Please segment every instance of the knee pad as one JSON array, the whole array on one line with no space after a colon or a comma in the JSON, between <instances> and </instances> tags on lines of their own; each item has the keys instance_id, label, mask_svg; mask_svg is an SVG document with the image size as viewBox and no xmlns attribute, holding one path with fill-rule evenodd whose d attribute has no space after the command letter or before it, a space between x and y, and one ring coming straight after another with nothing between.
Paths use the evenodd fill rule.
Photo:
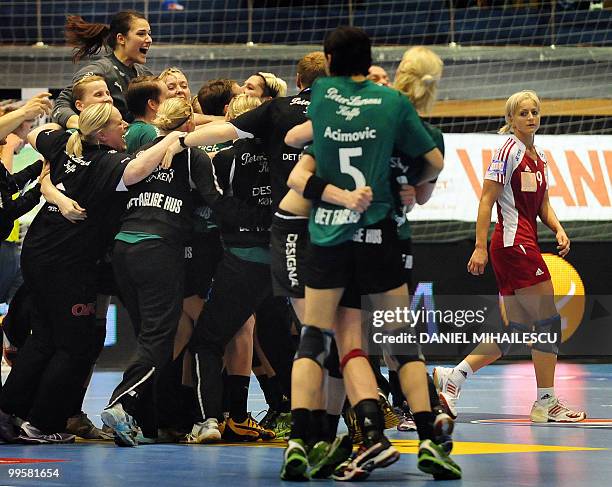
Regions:
<instances>
[{"instance_id":1,"label":"knee pad","mask_svg":"<svg viewBox=\"0 0 612 487\"><path fill-rule=\"evenodd\" d=\"M385 363L390 373L391 372L397 373L399 366L399 365L395 357L386 352L384 352L383 357Z\"/></svg>"},{"instance_id":2,"label":"knee pad","mask_svg":"<svg viewBox=\"0 0 612 487\"><path fill-rule=\"evenodd\" d=\"M554 354L558 354L562 341L561 318L558 313L554 316L543 320L536 321L534 324L535 331L538 335L538 339L532 348L539 351ZM543 336L539 334L545 334L549 336Z\"/></svg>"},{"instance_id":3,"label":"knee pad","mask_svg":"<svg viewBox=\"0 0 612 487\"><path fill-rule=\"evenodd\" d=\"M295 356L295 360L304 358L308 358L316 362L323 369L326 360L330 353L331 342L333 338L333 332L313 326L303 324L300 338L300 342L298 350Z\"/></svg>"},{"instance_id":4,"label":"knee pad","mask_svg":"<svg viewBox=\"0 0 612 487\"><path fill-rule=\"evenodd\" d=\"M401 368L405 365L412 362L417 362L417 361L425 363L425 358L422 352L420 344L412 344L408 351L409 353L398 354L394 354L393 357L394 361L398 364L396 369L398 374Z\"/></svg>"},{"instance_id":5,"label":"knee pad","mask_svg":"<svg viewBox=\"0 0 612 487\"><path fill-rule=\"evenodd\" d=\"M407 363L420 361L421 362L425 362L425 360L420 343L402 343L401 345L386 343L382 345L385 359L390 367L397 372Z\"/></svg>"},{"instance_id":6,"label":"knee pad","mask_svg":"<svg viewBox=\"0 0 612 487\"><path fill-rule=\"evenodd\" d=\"M503 356L508 354L513 344L512 336L516 333L530 333L532 332L531 328L527 325L516 322L510 321L507 326L502 325L502 336L506 339L502 339L501 343L497 343L502 355Z\"/></svg>"},{"instance_id":7,"label":"knee pad","mask_svg":"<svg viewBox=\"0 0 612 487\"><path fill-rule=\"evenodd\" d=\"M335 340L332 340L331 345L330 352L325 362L325 367L328 371L329 376L339 379L342 379L342 372L341 374L339 355Z\"/></svg>"},{"instance_id":8,"label":"knee pad","mask_svg":"<svg viewBox=\"0 0 612 487\"><path fill-rule=\"evenodd\" d=\"M344 372L343 371L347 363L351 360L355 358L362 357L366 358L366 360L368 359L368 355L361 349L354 349L350 351L341 359L340 364L340 372Z\"/></svg>"}]
</instances>

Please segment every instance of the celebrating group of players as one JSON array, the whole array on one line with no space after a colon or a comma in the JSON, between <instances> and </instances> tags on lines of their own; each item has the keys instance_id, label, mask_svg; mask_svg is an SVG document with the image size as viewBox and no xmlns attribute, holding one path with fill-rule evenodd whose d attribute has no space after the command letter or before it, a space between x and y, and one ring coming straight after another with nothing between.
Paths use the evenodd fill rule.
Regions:
<instances>
[{"instance_id":1,"label":"celebrating group of players","mask_svg":"<svg viewBox=\"0 0 612 487\"><path fill-rule=\"evenodd\" d=\"M113 52L80 70L55 103L52 123L30 131L28 141L45 159L27 174L39 172L40 188L46 201L25 237L21 259L24 284L11 303L4 327L20 350L0 395L0 438L7 442L58 443L74 441L74 436L113 438L121 447L185 438L189 442L248 441L289 436L280 475L285 481L330 477L356 481L399 460L399 454L383 433L394 415L378 391L384 380L363 336L362 298L378 310L409 302L411 255L408 211L429 199L444 165L442 133L421 119L434 102L443 62L430 50L421 46L405 51L391 88L385 71L372 65L370 38L359 28L339 27L325 36L324 51L307 54L297 63L297 96L286 96L287 84L269 72L254 73L241 86L231 79L207 82L192 99L185 74L173 67L154 77L144 65L152 41L148 21L136 11L116 13L110 25L89 24L79 17L69 17L65 30L79 60L107 46ZM560 256L569 252L569 241L548 201L545 155L533 145L540 118L540 101L533 91L521 91L507 99L505 132L513 132L495 154L486 176L478 215L476 248L467 269L481 275L488 260L487 235L493 203L498 203L498 222L491 246L491 259L509 322L506 333L532 330L561 332L549 274L539 252L535 222L538 215L556 234ZM418 344L383 350L395 403L409 411L419 437L418 468L440 480L461 478L461 468L451 459L453 422L460 388L466 377L505 352L494 343L473 353L454 369L436 368L431 379ZM101 416L106 428L97 430L80 410L91 373L104 342L106 312L111 295L118 295L128 311L138 340L134 355ZM531 414L532 421L580 421L586 416L559 403L553 388L558 343L532 350L539 392ZM51 109L47 94L41 94L0 124L2 137ZM251 369L256 373L270 410L260 423L246 411ZM19 216L7 189L2 191L2 218ZM350 434L337 437L338 420L344 409ZM2 174L7 184L16 185L17 175ZM384 333L406 332L395 322Z\"/></svg>"}]
</instances>

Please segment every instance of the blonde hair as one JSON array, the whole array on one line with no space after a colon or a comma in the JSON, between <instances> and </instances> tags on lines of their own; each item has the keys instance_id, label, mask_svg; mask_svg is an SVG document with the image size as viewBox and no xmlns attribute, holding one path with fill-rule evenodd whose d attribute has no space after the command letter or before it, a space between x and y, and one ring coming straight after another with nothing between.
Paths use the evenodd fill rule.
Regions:
<instances>
[{"instance_id":1,"label":"blonde hair","mask_svg":"<svg viewBox=\"0 0 612 487\"><path fill-rule=\"evenodd\" d=\"M262 104L262 100L258 97L252 96L245 94L240 94L232 98L228 106L227 115L229 120L233 120L240 115L253 109L257 107Z\"/></svg>"},{"instance_id":2,"label":"blonde hair","mask_svg":"<svg viewBox=\"0 0 612 487\"><path fill-rule=\"evenodd\" d=\"M264 88L264 96L267 96L267 91L272 98L281 97L286 96L287 90L287 83L283 79L276 77L273 73L265 72L258 72L257 75L261 76L264 80L267 89Z\"/></svg>"},{"instance_id":3,"label":"blonde hair","mask_svg":"<svg viewBox=\"0 0 612 487\"><path fill-rule=\"evenodd\" d=\"M425 113L429 112L433 106L437 95L437 86L442 74L443 68L443 62L440 57L431 50L422 46L418 46L410 49L405 52L399 65L396 74L393 87L408 96L418 112Z\"/></svg>"},{"instance_id":4,"label":"blonde hair","mask_svg":"<svg viewBox=\"0 0 612 487\"><path fill-rule=\"evenodd\" d=\"M183 75L182 76L186 79L188 78L187 77L184 72L179 69L175 67L169 67L164 70L159 74L158 79L164 82L166 78L171 75L173 76L177 74Z\"/></svg>"},{"instance_id":5,"label":"blonde hair","mask_svg":"<svg viewBox=\"0 0 612 487\"><path fill-rule=\"evenodd\" d=\"M529 90L522 90L522 91L515 93L508 98L505 105L505 118L506 124L498 130L498 134L505 134L513 132L511 121L512 118L518 109L521 102L526 99L533 101L539 110L541 105L540 99L539 98L535 91Z\"/></svg>"},{"instance_id":6,"label":"blonde hair","mask_svg":"<svg viewBox=\"0 0 612 487\"><path fill-rule=\"evenodd\" d=\"M191 104L186 100L182 98L171 98L166 100L159 106L156 117L152 123L153 125L162 131L167 132L174 130L186 123L193 115L193 109Z\"/></svg>"},{"instance_id":7,"label":"blonde hair","mask_svg":"<svg viewBox=\"0 0 612 487\"><path fill-rule=\"evenodd\" d=\"M72 134L67 142L66 149L66 153L70 156L82 157L83 153L83 149L82 142L85 141L92 144L95 140L95 135L108 124L114 109L113 105L109 103L95 103L85 108L79 115L79 129Z\"/></svg>"},{"instance_id":8,"label":"blonde hair","mask_svg":"<svg viewBox=\"0 0 612 487\"><path fill-rule=\"evenodd\" d=\"M193 97L192 95L191 104L193 108L194 112L194 113L203 114L203 112L200 104L198 99L198 95L194 95Z\"/></svg>"},{"instance_id":9,"label":"blonde hair","mask_svg":"<svg viewBox=\"0 0 612 487\"><path fill-rule=\"evenodd\" d=\"M74 83L72 89L72 97L73 101L81 100L85 94L87 84L98 81L104 81L106 84L106 80L102 77L91 73L88 73Z\"/></svg>"}]
</instances>

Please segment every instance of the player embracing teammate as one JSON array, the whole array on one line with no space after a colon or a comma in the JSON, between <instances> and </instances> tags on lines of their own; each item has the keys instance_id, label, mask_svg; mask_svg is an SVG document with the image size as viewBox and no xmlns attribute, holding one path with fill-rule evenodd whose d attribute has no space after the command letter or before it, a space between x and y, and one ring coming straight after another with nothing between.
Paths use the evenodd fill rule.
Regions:
<instances>
[{"instance_id":1,"label":"player embracing teammate","mask_svg":"<svg viewBox=\"0 0 612 487\"><path fill-rule=\"evenodd\" d=\"M396 202L391 188L390 157L394 146L414 158L424 156L429 167L422 175L426 180L435 178L443 166L442 155L422 124L409 100L399 92L377 85L366 79L371 62L371 43L366 33L359 29L341 26L325 38L324 50L330 77L318 79L313 86L308 116L312 122L313 142L308 155L303 156L290 175L288 185L313 202L309 223L310 245L306 258L305 312L300 343L292 373L292 429L280 477L286 480L305 480L309 454L306 440L313 411L317 408L323 376L323 369L334 333L339 352L340 365L349 399L355 410L364 438L363 445L338 480L364 479L372 469L392 464L399 459L399 454L383 434L383 416L377 401L376 381L361 342L361 319L347 319L349 311L337 312L341 301L353 301L349 309L360 308L360 296L368 295L378 304L387 306L389 298L408 299L408 290L403 280L401 254L395 221L390 217ZM462 472L440 444L429 399L425 366L418 345L413 345L391 355L398 364L400 382L413 412L420 439L418 465L421 470L440 478L460 478Z\"/></svg>"}]
</instances>

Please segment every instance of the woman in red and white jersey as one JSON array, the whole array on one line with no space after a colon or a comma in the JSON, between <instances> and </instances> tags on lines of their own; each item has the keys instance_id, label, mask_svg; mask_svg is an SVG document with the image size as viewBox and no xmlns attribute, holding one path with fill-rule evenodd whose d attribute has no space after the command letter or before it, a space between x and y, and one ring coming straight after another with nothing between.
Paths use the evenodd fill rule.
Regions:
<instances>
[{"instance_id":1,"label":"woman in red and white jersey","mask_svg":"<svg viewBox=\"0 0 612 487\"><path fill-rule=\"evenodd\" d=\"M555 338L552 343L534 342L531 347L537 383L537 398L530 413L532 422L577 422L586 418L584 411L573 411L559 401L554 392L554 377L558 351L561 340L561 319L555 306L553 287L550 274L539 250L537 232L537 217L556 234L558 254L563 258L570 250L570 241L550 204L548 193L546 160L543 152L534 146L534 136L540 125L540 100L535 92L526 90L514 94L507 100L505 110L506 125L500 130L501 134L512 133L496 151L486 173L478 212L475 249L467 265L468 271L474 275L482 275L488 261L487 238L493 205L497 204L498 219L489 248L491 261L507 317L504 333L546 333ZM441 402L447 405L451 415L456 416L456 404L462 385L469 375L500 358L510 348L511 343L481 343L456 368L435 367L434 380L440 392Z\"/></svg>"}]
</instances>

